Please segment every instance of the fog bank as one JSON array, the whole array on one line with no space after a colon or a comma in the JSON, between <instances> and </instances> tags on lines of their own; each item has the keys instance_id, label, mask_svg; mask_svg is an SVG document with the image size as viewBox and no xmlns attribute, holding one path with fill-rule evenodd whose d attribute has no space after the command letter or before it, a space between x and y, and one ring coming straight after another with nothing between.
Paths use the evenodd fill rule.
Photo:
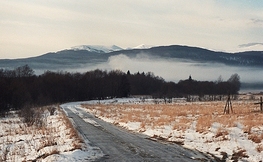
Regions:
<instances>
[{"instance_id":1,"label":"fog bank","mask_svg":"<svg viewBox=\"0 0 263 162\"><path fill-rule=\"evenodd\" d=\"M152 58L148 55L144 54L138 54L135 58L130 58L125 55L121 54L119 55L110 57L104 68L109 69L117 69L121 70L125 72L129 70L131 73L142 72L148 72L148 71L152 72L156 75L163 77L167 81L172 81L177 82L180 80L188 78L190 74L194 80L204 80L213 81L217 80L219 76L222 76L223 80L227 80L231 75L235 73L239 74L242 82L261 82L263 78L262 73L263 69L258 68L254 68L231 66L227 66L223 64L215 63L201 63L179 59L168 59Z\"/></svg>"}]
</instances>

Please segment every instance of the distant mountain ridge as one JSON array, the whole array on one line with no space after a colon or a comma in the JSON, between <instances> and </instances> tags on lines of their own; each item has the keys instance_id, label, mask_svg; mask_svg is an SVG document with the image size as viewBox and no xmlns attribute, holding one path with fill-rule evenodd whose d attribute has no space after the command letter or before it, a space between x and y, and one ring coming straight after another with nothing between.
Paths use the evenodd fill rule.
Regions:
<instances>
[{"instance_id":1,"label":"distant mountain ridge","mask_svg":"<svg viewBox=\"0 0 263 162\"><path fill-rule=\"evenodd\" d=\"M83 45L74 47L72 49L68 49L56 52L48 53L40 56L22 59L0 59L0 68L12 68L20 66L27 64L34 69L42 69L49 70L71 68L81 68L82 65L89 66L93 66L102 63L106 62L112 56L123 54L130 58L134 58L139 54L145 54L153 58L158 58L170 60L175 59L179 59L187 61L191 61L203 63L219 63L231 66L261 67L263 67L263 51L251 51L235 53L219 52L208 50L203 48L186 46L177 45L165 46L160 46L148 48L140 49L123 49L117 46L103 47L105 46L95 46Z\"/></svg>"},{"instance_id":2,"label":"distant mountain ridge","mask_svg":"<svg viewBox=\"0 0 263 162\"><path fill-rule=\"evenodd\" d=\"M234 53L220 52L213 51L202 48L196 47L185 46L177 45L172 45L170 46L162 46L154 47L147 49L135 49L122 51L118 51L111 53L111 55L124 54L130 57L132 57L136 56L136 54L140 53L144 53L151 56L166 59L181 59L191 61L200 62L208 63L206 62L217 63L221 63L226 65L235 66L240 66L259 67L263 67L263 51L251 51Z\"/></svg>"},{"instance_id":3,"label":"distant mountain ridge","mask_svg":"<svg viewBox=\"0 0 263 162\"><path fill-rule=\"evenodd\" d=\"M108 53L118 51L124 50L139 49L147 49L151 48L151 46L143 44L140 44L140 45L133 47L129 47L125 49L115 45L110 46L94 45L83 45L71 47L70 49L77 50L75 51L82 50L86 50L90 52L103 53Z\"/></svg>"}]
</instances>

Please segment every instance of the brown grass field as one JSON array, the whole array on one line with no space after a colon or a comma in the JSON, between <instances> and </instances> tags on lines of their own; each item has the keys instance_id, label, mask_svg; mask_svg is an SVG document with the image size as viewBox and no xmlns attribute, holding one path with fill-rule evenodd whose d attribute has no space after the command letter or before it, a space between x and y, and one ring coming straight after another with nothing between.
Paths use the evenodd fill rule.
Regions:
<instances>
[{"instance_id":1,"label":"brown grass field","mask_svg":"<svg viewBox=\"0 0 263 162\"><path fill-rule=\"evenodd\" d=\"M233 111L228 114L224 113L226 101L188 102L181 100L176 100L172 103L165 104L161 102L156 102L156 100L138 101L133 102L128 100L123 103L119 102L104 102L104 104L86 104L82 105L89 112L102 119L112 123L126 128L132 131L140 132L147 135L154 140L163 140L182 145L185 147L192 149L196 149L202 152L206 152L218 158L223 161L236 161L240 160L249 161L258 161L262 160L263 144L263 112L260 112L260 106L254 104L260 101L258 96L243 95L245 96L238 96L238 100L232 100L232 107Z\"/></svg>"},{"instance_id":2,"label":"brown grass field","mask_svg":"<svg viewBox=\"0 0 263 162\"><path fill-rule=\"evenodd\" d=\"M245 100L238 100L236 101L232 101L233 112L232 114L231 110L229 114L224 114L224 109L227 101L201 102L187 102L164 104L155 104L151 103L137 104L110 104L84 105L85 108L96 116L101 117L112 119L115 121L115 125L121 122L127 123L128 122L140 122L142 131L146 128L156 128L161 127L166 125L170 125L175 130L180 130L184 131L190 127L195 120L196 124L195 130L200 133L204 133L208 132L211 127L213 123L220 123L221 128L218 131L217 136L222 136L229 133L225 129L231 127L236 127L241 125L244 133L248 133L250 139L256 143L260 143L263 138L262 132L256 129L259 126L263 126L263 115L260 111L259 105L253 104L257 101Z\"/></svg>"}]
</instances>

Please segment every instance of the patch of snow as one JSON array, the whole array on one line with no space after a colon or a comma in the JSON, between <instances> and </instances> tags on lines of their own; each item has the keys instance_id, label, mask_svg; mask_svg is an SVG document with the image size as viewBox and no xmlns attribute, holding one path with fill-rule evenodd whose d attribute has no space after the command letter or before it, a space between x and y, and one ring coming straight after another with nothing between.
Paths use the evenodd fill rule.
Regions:
<instances>
[{"instance_id":1,"label":"patch of snow","mask_svg":"<svg viewBox=\"0 0 263 162\"><path fill-rule=\"evenodd\" d=\"M148 49L153 47L153 46L143 44L133 47L128 47L127 50L136 49Z\"/></svg>"},{"instance_id":2,"label":"patch of snow","mask_svg":"<svg viewBox=\"0 0 263 162\"><path fill-rule=\"evenodd\" d=\"M79 162L88 161L92 161L98 158L98 156L97 152L101 152L99 148L97 148L97 149L93 147L94 148L89 148L85 150L79 150L79 149L68 152L64 152L59 154L56 154L49 156L42 160L42 162L48 162L52 161L61 162L70 161Z\"/></svg>"},{"instance_id":3,"label":"patch of snow","mask_svg":"<svg viewBox=\"0 0 263 162\"><path fill-rule=\"evenodd\" d=\"M88 118L83 118L84 121L93 125L97 127L102 125L99 124L95 121Z\"/></svg>"},{"instance_id":4,"label":"patch of snow","mask_svg":"<svg viewBox=\"0 0 263 162\"><path fill-rule=\"evenodd\" d=\"M119 125L125 128L129 128L128 129L133 131L138 130L139 130L141 126L141 122L129 122L125 123L121 122L120 124L119 122Z\"/></svg>"},{"instance_id":5,"label":"patch of snow","mask_svg":"<svg viewBox=\"0 0 263 162\"><path fill-rule=\"evenodd\" d=\"M139 45L135 47L132 48L134 49L147 49L151 48L151 46L143 44L142 44L140 45Z\"/></svg>"},{"instance_id":6,"label":"patch of snow","mask_svg":"<svg viewBox=\"0 0 263 162\"><path fill-rule=\"evenodd\" d=\"M76 50L86 50L90 52L104 53L108 53L111 52L123 50L122 48L115 45L109 46L93 45L79 45L81 46L77 46L71 47L71 49Z\"/></svg>"},{"instance_id":7,"label":"patch of snow","mask_svg":"<svg viewBox=\"0 0 263 162\"><path fill-rule=\"evenodd\" d=\"M85 146L78 141L77 137L71 135L69 128L65 125L65 120L63 120L63 113L60 111L56 111L54 115L51 115L45 111L44 113L45 123L46 126L42 128L38 128L33 125L29 127L24 123L22 122L21 118L16 115L11 116L3 118L0 118L0 161L63 161L92 161L99 158L103 156L102 152L99 148L95 147L89 145L89 141L85 140ZM75 148L75 144L82 148L81 150Z\"/></svg>"}]
</instances>

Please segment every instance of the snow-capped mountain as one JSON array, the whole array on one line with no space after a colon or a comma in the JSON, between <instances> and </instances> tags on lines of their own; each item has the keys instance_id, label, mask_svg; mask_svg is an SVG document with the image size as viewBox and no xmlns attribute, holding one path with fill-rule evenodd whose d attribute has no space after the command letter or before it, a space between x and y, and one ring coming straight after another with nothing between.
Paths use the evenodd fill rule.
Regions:
<instances>
[{"instance_id":1,"label":"snow-capped mountain","mask_svg":"<svg viewBox=\"0 0 263 162\"><path fill-rule=\"evenodd\" d=\"M76 46L69 48L72 50L78 51L79 50L85 50L91 52L102 53L106 53L118 51L124 50L141 49L148 49L152 47L152 46L147 45L143 44L137 46L130 48L130 47L125 49L115 45L110 46L94 45L82 45Z\"/></svg>"},{"instance_id":2,"label":"snow-capped mountain","mask_svg":"<svg viewBox=\"0 0 263 162\"><path fill-rule=\"evenodd\" d=\"M133 47L128 47L127 50L138 49L148 49L153 47L153 46L143 44Z\"/></svg>"},{"instance_id":3,"label":"snow-capped mountain","mask_svg":"<svg viewBox=\"0 0 263 162\"><path fill-rule=\"evenodd\" d=\"M151 46L143 44L142 44L140 45L139 45L135 47L131 48L134 49L147 49L151 48Z\"/></svg>"},{"instance_id":4,"label":"snow-capped mountain","mask_svg":"<svg viewBox=\"0 0 263 162\"><path fill-rule=\"evenodd\" d=\"M6 59L0 60L0 68L10 68L20 66L22 66L26 64L35 69L43 69L47 70L58 69L63 69L67 68L72 69L85 65L89 65L89 67L94 67L98 65L106 64L110 59L115 58L120 55L126 57L130 59L136 58L139 54L144 53L151 58L155 59L156 58L166 60L182 60L192 62L219 64L223 64L227 66L248 67L252 67L263 68L263 51L251 51L235 53L218 52L196 47L184 46L177 45L163 46L152 47L147 49L141 49L145 46L136 46L139 48L131 49L123 49L117 46L112 46L108 47L102 46L97 46L83 45L81 46L77 46L70 49L54 52L47 53L36 57L21 59L8 60Z\"/></svg>"},{"instance_id":5,"label":"snow-capped mountain","mask_svg":"<svg viewBox=\"0 0 263 162\"><path fill-rule=\"evenodd\" d=\"M70 48L77 51L80 50L85 50L90 52L103 53L107 53L117 51L123 50L122 48L115 45L109 46L93 45L81 45L79 46L75 46Z\"/></svg>"}]
</instances>

